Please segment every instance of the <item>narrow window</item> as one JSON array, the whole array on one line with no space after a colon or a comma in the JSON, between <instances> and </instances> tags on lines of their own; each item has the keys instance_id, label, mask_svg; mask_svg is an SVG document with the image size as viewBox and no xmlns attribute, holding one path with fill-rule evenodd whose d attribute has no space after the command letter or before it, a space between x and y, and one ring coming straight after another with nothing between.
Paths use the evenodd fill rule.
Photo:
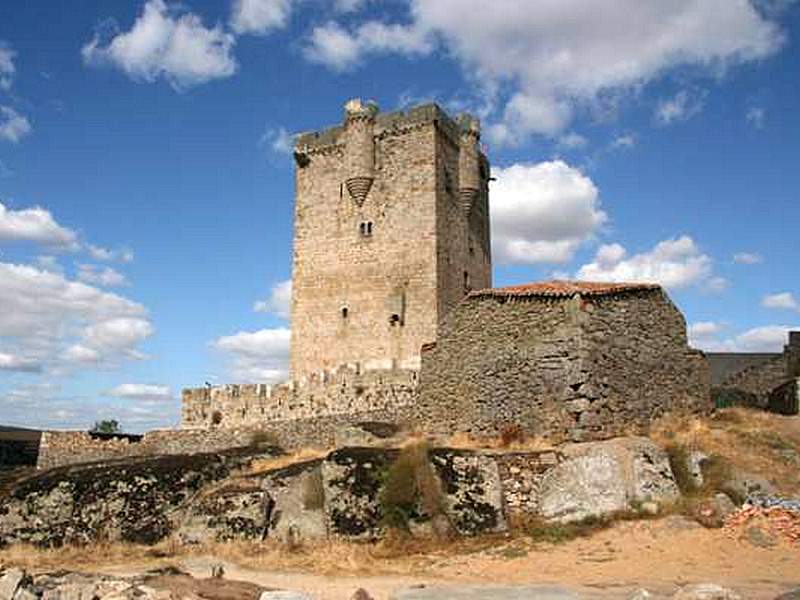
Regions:
<instances>
[{"instance_id":1,"label":"narrow window","mask_svg":"<svg viewBox=\"0 0 800 600\"><path fill-rule=\"evenodd\" d=\"M469 274L466 270L463 274L464 283L464 287L465 291L469 292L471 288L470 285L470 281Z\"/></svg>"},{"instance_id":2,"label":"narrow window","mask_svg":"<svg viewBox=\"0 0 800 600\"><path fill-rule=\"evenodd\" d=\"M359 223L359 231L362 237L371 237L373 230L373 222L369 221Z\"/></svg>"},{"instance_id":3,"label":"narrow window","mask_svg":"<svg viewBox=\"0 0 800 600\"><path fill-rule=\"evenodd\" d=\"M342 307L341 312L342 318L346 320L348 318L349 310L348 312L348 307Z\"/></svg>"}]
</instances>

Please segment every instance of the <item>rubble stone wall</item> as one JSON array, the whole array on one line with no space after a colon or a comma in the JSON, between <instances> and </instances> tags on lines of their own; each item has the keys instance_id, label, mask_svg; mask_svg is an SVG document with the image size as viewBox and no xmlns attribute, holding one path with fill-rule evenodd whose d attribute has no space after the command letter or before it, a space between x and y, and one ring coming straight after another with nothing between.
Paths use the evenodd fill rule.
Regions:
<instances>
[{"instance_id":1,"label":"rubble stone wall","mask_svg":"<svg viewBox=\"0 0 800 600\"><path fill-rule=\"evenodd\" d=\"M528 297L471 295L449 314L436 345L428 346L423 353L419 400L414 409L414 425L421 430L442 433L463 431L478 435L499 435L506 427L521 427L527 434L576 440L605 439L631 430L642 431L652 419L668 409L706 410L710 408L709 373L703 354L687 347L684 318L661 289L647 289L596 297Z\"/></svg>"}]
</instances>

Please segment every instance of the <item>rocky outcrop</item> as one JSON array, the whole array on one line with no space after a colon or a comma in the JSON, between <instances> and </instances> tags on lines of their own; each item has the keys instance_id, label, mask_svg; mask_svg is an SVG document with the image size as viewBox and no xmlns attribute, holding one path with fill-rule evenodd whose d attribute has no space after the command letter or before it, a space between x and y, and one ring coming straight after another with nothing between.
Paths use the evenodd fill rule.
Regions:
<instances>
[{"instance_id":1,"label":"rocky outcrop","mask_svg":"<svg viewBox=\"0 0 800 600\"><path fill-rule=\"evenodd\" d=\"M560 522L569 522L624 511L644 502L667 502L675 500L680 494L670 467L666 453L647 438L620 438L602 442L570 445L563 449L564 461L543 476L539 493L539 511L543 518Z\"/></svg>"},{"instance_id":2,"label":"rocky outcrop","mask_svg":"<svg viewBox=\"0 0 800 600\"><path fill-rule=\"evenodd\" d=\"M424 449L404 475L392 475L406 450L362 447L342 448L324 457L275 468L254 459L274 456L276 450L242 449L225 453L129 460L53 469L16 483L8 497L0 498L0 545L21 542L47 547L86 543L99 539L151 544L171 536L183 543L272 538L291 544L313 539L339 536L366 540L377 539L388 526L400 526L415 534L475 534L506 531L509 515L521 513L557 522L569 522L646 506L652 515L679 495L666 454L646 438L620 438L613 440L570 445L539 452L472 451L444 448ZM384 492L392 476L402 498L390 502ZM410 486L418 491L409 497L402 491Z\"/></svg>"}]
</instances>

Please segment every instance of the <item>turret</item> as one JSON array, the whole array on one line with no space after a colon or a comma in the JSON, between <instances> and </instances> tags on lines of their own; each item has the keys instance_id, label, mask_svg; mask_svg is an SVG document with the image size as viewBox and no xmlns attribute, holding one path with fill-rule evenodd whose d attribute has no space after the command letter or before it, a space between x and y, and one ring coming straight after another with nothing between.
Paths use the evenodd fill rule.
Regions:
<instances>
[{"instance_id":1,"label":"turret","mask_svg":"<svg viewBox=\"0 0 800 600\"><path fill-rule=\"evenodd\" d=\"M362 103L360 99L353 99L345 104L346 156L347 177L345 184L351 196L359 206L363 204L371 188L374 178L374 157L375 153L373 135L375 117L378 111L378 106L373 102Z\"/></svg>"},{"instance_id":2,"label":"turret","mask_svg":"<svg viewBox=\"0 0 800 600\"><path fill-rule=\"evenodd\" d=\"M464 114L459 117L458 122L461 127L459 161L459 195L463 210L468 214L472 208L481 188L481 182L478 144L480 137L480 126L479 121L470 115Z\"/></svg>"}]
</instances>

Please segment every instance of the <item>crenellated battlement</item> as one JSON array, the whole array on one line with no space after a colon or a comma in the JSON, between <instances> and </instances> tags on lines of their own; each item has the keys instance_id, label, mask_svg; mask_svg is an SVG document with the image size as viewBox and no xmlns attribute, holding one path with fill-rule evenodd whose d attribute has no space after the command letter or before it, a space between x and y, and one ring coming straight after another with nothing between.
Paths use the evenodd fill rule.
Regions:
<instances>
[{"instance_id":1,"label":"crenellated battlement","mask_svg":"<svg viewBox=\"0 0 800 600\"><path fill-rule=\"evenodd\" d=\"M309 419L317 417L391 410L409 405L415 400L418 377L418 370L400 368L394 369L376 368L367 370L356 364L341 366L332 370L320 371L299 379L280 384L230 384L184 389L182 393L182 428L250 427L277 421Z\"/></svg>"}]
</instances>

